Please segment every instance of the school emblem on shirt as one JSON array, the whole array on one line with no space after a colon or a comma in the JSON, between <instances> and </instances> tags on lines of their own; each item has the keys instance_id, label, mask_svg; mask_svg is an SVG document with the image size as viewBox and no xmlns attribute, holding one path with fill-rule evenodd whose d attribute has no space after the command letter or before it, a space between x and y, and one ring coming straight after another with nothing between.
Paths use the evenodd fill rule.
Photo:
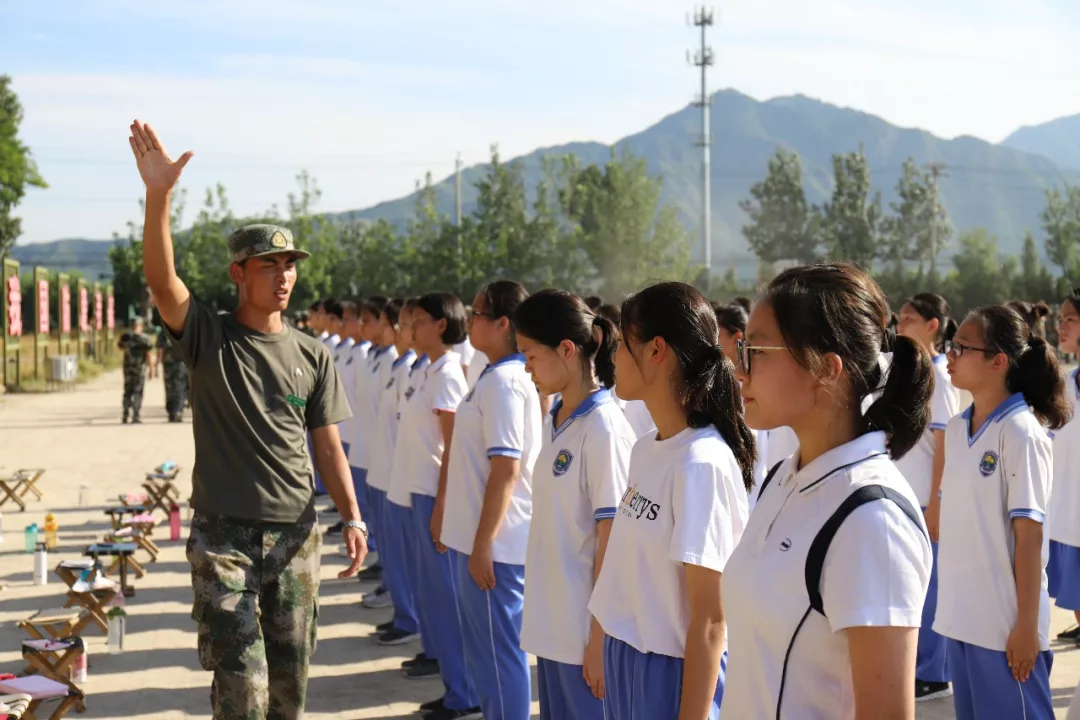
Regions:
<instances>
[{"instance_id":1,"label":"school emblem on shirt","mask_svg":"<svg viewBox=\"0 0 1080 720\"><path fill-rule=\"evenodd\" d=\"M992 451L986 451L983 455L979 465L979 469L982 475L988 477L992 475L997 468L999 461L998 455Z\"/></svg>"},{"instance_id":2,"label":"school emblem on shirt","mask_svg":"<svg viewBox=\"0 0 1080 720\"><path fill-rule=\"evenodd\" d=\"M567 450L563 449L556 456L553 466L553 472L555 476L562 476L567 472L573 459L573 455Z\"/></svg>"}]
</instances>

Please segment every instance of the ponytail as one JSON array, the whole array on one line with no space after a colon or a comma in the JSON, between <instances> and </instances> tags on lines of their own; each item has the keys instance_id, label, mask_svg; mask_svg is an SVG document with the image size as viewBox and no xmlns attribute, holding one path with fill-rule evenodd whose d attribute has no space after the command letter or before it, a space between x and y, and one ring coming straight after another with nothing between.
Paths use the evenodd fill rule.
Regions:
<instances>
[{"instance_id":1,"label":"ponytail","mask_svg":"<svg viewBox=\"0 0 1080 720\"><path fill-rule=\"evenodd\" d=\"M686 395L684 401L689 426L697 428L704 427L710 424L716 427L731 449L741 469L744 486L748 491L754 486L755 441L751 430L743 421L741 413L732 413L729 408L741 406L742 400L740 387L735 375L734 367L717 344L702 352L700 360L686 374Z\"/></svg>"},{"instance_id":2,"label":"ponytail","mask_svg":"<svg viewBox=\"0 0 1080 720\"><path fill-rule=\"evenodd\" d=\"M941 333L941 341L937 351L944 352L945 344L953 339L958 328L958 325L954 319L949 316L946 320L945 325Z\"/></svg>"},{"instance_id":3,"label":"ponytail","mask_svg":"<svg viewBox=\"0 0 1080 720\"><path fill-rule=\"evenodd\" d=\"M688 425L696 429L713 425L730 448L740 468L744 486L748 491L754 484L755 441L742 413L741 391L732 365L716 342L719 328L715 313L707 299L693 287L680 282L666 282L649 287L626 300L622 307L622 341L648 342L657 337L662 337L678 360L682 377L677 381L676 392L685 411Z\"/></svg>"},{"instance_id":4,"label":"ponytail","mask_svg":"<svg viewBox=\"0 0 1080 720\"><path fill-rule=\"evenodd\" d=\"M895 460L906 454L922 437L930 421L930 405L935 383L933 365L928 353L914 341L904 336L895 336L892 359L887 373L881 396L871 404L862 417L863 426L862 433L881 430L885 432L890 456ZM881 381L880 372L878 368L877 384Z\"/></svg>"},{"instance_id":5,"label":"ponytail","mask_svg":"<svg viewBox=\"0 0 1080 720\"><path fill-rule=\"evenodd\" d=\"M1026 402L1044 426L1054 430L1059 429L1069 422L1072 411L1065 394L1065 381L1055 352L1042 337L1030 337L1026 348L1016 362L1012 363L1006 375L1006 386L1009 392L1021 392Z\"/></svg>"},{"instance_id":6,"label":"ponytail","mask_svg":"<svg viewBox=\"0 0 1080 720\"><path fill-rule=\"evenodd\" d=\"M603 387L610 389L615 386L615 370L614 359L618 344L618 338L617 331L613 323L607 318L601 315L595 315L592 320L593 334L596 346L593 358L593 364L597 378Z\"/></svg>"}]
</instances>

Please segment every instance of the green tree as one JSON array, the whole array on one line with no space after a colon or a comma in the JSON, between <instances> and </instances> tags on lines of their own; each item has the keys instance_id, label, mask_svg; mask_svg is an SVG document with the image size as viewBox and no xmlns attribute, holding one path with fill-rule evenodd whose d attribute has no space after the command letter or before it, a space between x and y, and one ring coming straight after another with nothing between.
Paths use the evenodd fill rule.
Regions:
<instances>
[{"instance_id":1,"label":"green tree","mask_svg":"<svg viewBox=\"0 0 1080 720\"><path fill-rule=\"evenodd\" d=\"M978 306L999 303L1011 297L1019 276L1016 257L1001 258L997 239L981 227L961 234L958 251L952 259L955 270L945 281L946 294L953 312L957 317Z\"/></svg>"},{"instance_id":2,"label":"green tree","mask_svg":"<svg viewBox=\"0 0 1080 720\"><path fill-rule=\"evenodd\" d=\"M528 243L535 248L538 255L538 264L530 274L531 289L559 288L575 292L584 292L588 289L591 266L588 258L581 245L581 230L567 215L563 202L565 190L578 167L575 156L551 157L546 155L542 160L542 177L537 187L532 214L526 228Z\"/></svg>"},{"instance_id":3,"label":"green tree","mask_svg":"<svg viewBox=\"0 0 1080 720\"><path fill-rule=\"evenodd\" d=\"M227 241L228 235L246 222L235 218L229 205L225 187L219 183L215 188L206 190L203 205L190 229L178 232L174 227L174 238L177 273L194 295L212 307L229 310L234 308L236 300L236 290L228 275L229 257Z\"/></svg>"},{"instance_id":4,"label":"green tree","mask_svg":"<svg viewBox=\"0 0 1080 720\"><path fill-rule=\"evenodd\" d=\"M882 225L884 244L882 259L889 262L891 271L896 278L903 278L905 262L916 262L921 270L926 268L928 260L932 276L936 270L936 256L947 244L953 232L944 207L938 202L932 178L929 173L919 168L911 157L904 162L902 174L896 185L897 200L890 204L893 214L884 219Z\"/></svg>"},{"instance_id":5,"label":"green tree","mask_svg":"<svg viewBox=\"0 0 1080 720\"><path fill-rule=\"evenodd\" d=\"M751 249L762 262L770 264L781 261L792 261L802 264L815 262L818 258L815 218L805 196L801 164L798 154L780 148L769 162L766 178L750 187L750 198L739 201L739 207L750 217L750 222L742 227L742 231Z\"/></svg>"},{"instance_id":6,"label":"green tree","mask_svg":"<svg viewBox=\"0 0 1080 720\"><path fill-rule=\"evenodd\" d=\"M142 262L142 227L129 220L126 237L122 238L117 233L113 233L114 244L109 250L108 255L112 269L116 314L117 322L125 322L127 317L132 313L145 317L150 317L150 299L144 277ZM175 236L181 232L183 214L186 198L186 190L180 188L174 194L170 210L170 227ZM138 204L141 217L144 210L144 202L141 198Z\"/></svg>"},{"instance_id":7,"label":"green tree","mask_svg":"<svg viewBox=\"0 0 1080 720\"><path fill-rule=\"evenodd\" d=\"M11 214L25 194L27 187L47 188L47 184L39 173L29 148L19 140L18 133L23 117L23 109L11 85L11 77L0 74L0 258L4 257L21 234L21 220Z\"/></svg>"},{"instance_id":8,"label":"green tree","mask_svg":"<svg viewBox=\"0 0 1080 720\"><path fill-rule=\"evenodd\" d=\"M822 242L827 255L831 260L851 262L869 271L880 251L880 231L882 213L880 192L870 197L871 180L869 167L862 149L856 152L833 156L834 184L831 199L819 209Z\"/></svg>"},{"instance_id":9,"label":"green tree","mask_svg":"<svg viewBox=\"0 0 1080 720\"><path fill-rule=\"evenodd\" d=\"M1040 216L1043 230L1046 236L1045 245L1048 258L1062 270L1062 274L1075 284L1080 280L1080 186L1066 184L1063 189L1055 188L1046 191L1046 204Z\"/></svg>"},{"instance_id":10,"label":"green tree","mask_svg":"<svg viewBox=\"0 0 1080 720\"><path fill-rule=\"evenodd\" d=\"M1019 266L1019 276L1013 293L1018 297L1032 301L1043 300L1050 300L1056 296L1056 282L1049 270L1043 264L1039 254L1036 240L1033 234L1029 231L1025 234Z\"/></svg>"}]
</instances>

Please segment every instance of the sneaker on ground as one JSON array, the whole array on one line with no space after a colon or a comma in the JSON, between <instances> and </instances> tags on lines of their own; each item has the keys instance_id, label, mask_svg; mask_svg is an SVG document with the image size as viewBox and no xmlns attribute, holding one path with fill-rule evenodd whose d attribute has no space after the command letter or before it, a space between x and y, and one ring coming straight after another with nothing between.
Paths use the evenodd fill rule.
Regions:
<instances>
[{"instance_id":1,"label":"sneaker on ground","mask_svg":"<svg viewBox=\"0 0 1080 720\"><path fill-rule=\"evenodd\" d=\"M429 659L424 652L419 652L414 658L402 661L401 666L403 670L408 668L414 665L428 661ZM390 624L392 628L392 622Z\"/></svg>"},{"instance_id":2,"label":"sneaker on ground","mask_svg":"<svg viewBox=\"0 0 1080 720\"><path fill-rule=\"evenodd\" d=\"M384 590L381 592L377 591L364 595L362 601L363 606L370 609L377 609L389 607L393 605L392 599L389 592Z\"/></svg>"},{"instance_id":3,"label":"sneaker on ground","mask_svg":"<svg viewBox=\"0 0 1080 720\"><path fill-rule=\"evenodd\" d=\"M391 620L386 622L378 624L375 628L377 634L380 634L389 630L394 627L393 621Z\"/></svg>"},{"instance_id":4,"label":"sneaker on ground","mask_svg":"<svg viewBox=\"0 0 1080 720\"><path fill-rule=\"evenodd\" d=\"M445 707L434 711L426 715L427 720L482 720L483 716L481 708L477 707L461 710L453 710Z\"/></svg>"},{"instance_id":5,"label":"sneaker on ground","mask_svg":"<svg viewBox=\"0 0 1080 720\"><path fill-rule=\"evenodd\" d=\"M340 535L342 531L343 527L343 521L340 521L328 528L325 533L327 535Z\"/></svg>"},{"instance_id":6,"label":"sneaker on ground","mask_svg":"<svg viewBox=\"0 0 1080 720\"><path fill-rule=\"evenodd\" d=\"M1073 626L1062 632L1057 635L1057 639L1062 640L1080 640L1080 625L1073 625Z\"/></svg>"},{"instance_id":7,"label":"sneaker on ground","mask_svg":"<svg viewBox=\"0 0 1080 720\"><path fill-rule=\"evenodd\" d=\"M408 632L395 627L387 631L382 633L378 636L377 643L382 646L390 646L403 645L419 638L418 634L414 632Z\"/></svg>"},{"instance_id":8,"label":"sneaker on ground","mask_svg":"<svg viewBox=\"0 0 1080 720\"><path fill-rule=\"evenodd\" d=\"M953 693L950 683L936 682L927 682L916 680L915 698L916 702L922 702L951 696Z\"/></svg>"},{"instance_id":9,"label":"sneaker on ground","mask_svg":"<svg viewBox=\"0 0 1080 720\"><path fill-rule=\"evenodd\" d=\"M444 707L445 695L434 700L423 703L419 706L419 711L423 714L428 714L440 708Z\"/></svg>"},{"instance_id":10,"label":"sneaker on ground","mask_svg":"<svg viewBox=\"0 0 1080 720\"><path fill-rule=\"evenodd\" d=\"M360 582L381 581L383 569L380 564L376 563L360 571L356 576Z\"/></svg>"},{"instance_id":11,"label":"sneaker on ground","mask_svg":"<svg viewBox=\"0 0 1080 720\"><path fill-rule=\"evenodd\" d=\"M439 678L440 674L439 664L437 660L429 658L424 661L413 665L405 669L405 675L407 679Z\"/></svg>"}]
</instances>

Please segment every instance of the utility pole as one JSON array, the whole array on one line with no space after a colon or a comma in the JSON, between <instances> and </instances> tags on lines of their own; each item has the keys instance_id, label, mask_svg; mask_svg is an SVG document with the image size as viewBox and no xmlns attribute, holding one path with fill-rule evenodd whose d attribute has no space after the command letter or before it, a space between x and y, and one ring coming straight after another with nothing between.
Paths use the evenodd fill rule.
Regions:
<instances>
[{"instance_id":1,"label":"utility pole","mask_svg":"<svg viewBox=\"0 0 1080 720\"><path fill-rule=\"evenodd\" d=\"M930 185L932 206L931 223L931 234L930 238L931 248L930 273L931 281L936 284L938 279L937 270L937 257L938 229L940 213L939 190L938 181L940 177L948 177L945 172L947 165L941 162L929 162L924 166L931 179Z\"/></svg>"},{"instance_id":2,"label":"utility pole","mask_svg":"<svg viewBox=\"0 0 1080 720\"><path fill-rule=\"evenodd\" d=\"M707 76L708 68L714 64L714 54L712 48L707 45L707 28L714 24L714 10L703 7L695 9L692 21L694 26L700 28L700 48L687 58L691 64L700 69L701 94L694 104L701 108L702 132L695 144L702 148L703 156L702 216L701 227L706 277L711 279L712 271L711 215L711 153L710 112L711 98L708 92Z\"/></svg>"}]
</instances>

